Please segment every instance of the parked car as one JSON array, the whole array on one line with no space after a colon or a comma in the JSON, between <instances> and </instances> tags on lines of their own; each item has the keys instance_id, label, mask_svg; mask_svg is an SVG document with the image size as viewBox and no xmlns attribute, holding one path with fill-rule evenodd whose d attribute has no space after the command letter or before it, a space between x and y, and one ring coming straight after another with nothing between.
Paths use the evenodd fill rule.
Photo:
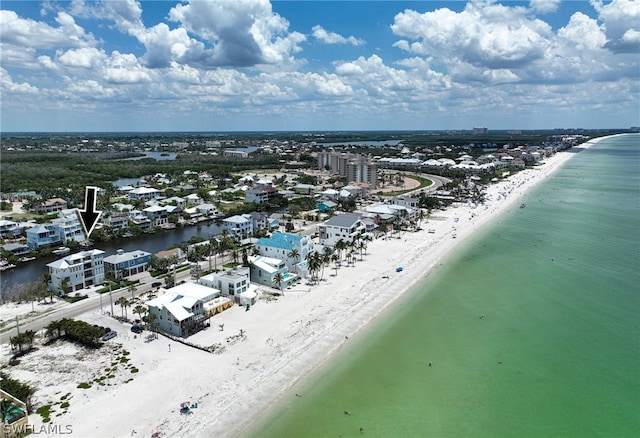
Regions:
<instances>
[{"instance_id":1,"label":"parked car","mask_svg":"<svg viewBox=\"0 0 640 438\"><path fill-rule=\"evenodd\" d=\"M151 288L157 288L161 287L162 283L160 282L153 282L151 286L153 287Z\"/></svg>"},{"instance_id":2,"label":"parked car","mask_svg":"<svg viewBox=\"0 0 640 438\"><path fill-rule=\"evenodd\" d=\"M110 330L101 337L102 342L103 341L106 341L113 338L117 336L117 332L112 330Z\"/></svg>"},{"instance_id":3,"label":"parked car","mask_svg":"<svg viewBox=\"0 0 640 438\"><path fill-rule=\"evenodd\" d=\"M131 331L138 334L143 332L143 330L142 326L138 325L134 325L131 327Z\"/></svg>"}]
</instances>

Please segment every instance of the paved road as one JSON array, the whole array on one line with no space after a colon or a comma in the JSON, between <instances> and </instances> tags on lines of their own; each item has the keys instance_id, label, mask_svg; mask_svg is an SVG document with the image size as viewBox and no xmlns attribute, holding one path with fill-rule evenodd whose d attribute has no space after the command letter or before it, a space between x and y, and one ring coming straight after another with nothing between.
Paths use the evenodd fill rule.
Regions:
<instances>
[{"instance_id":1,"label":"paved road","mask_svg":"<svg viewBox=\"0 0 640 438\"><path fill-rule=\"evenodd\" d=\"M108 293L101 294L91 293L89 298L59 308L49 313L37 316L33 319L19 323L19 329L21 333L27 330L32 330L36 332L44 328L52 321L67 318L73 318L87 312L97 310L102 307L105 312L111 312L111 301L113 304L113 312L120 312L120 306L115 303L121 297L131 297L132 293L125 288ZM151 283L160 281L150 276L148 272L131 277L140 281L133 296L138 296L153 289ZM14 321L13 328L0 334L0 343L8 343L12 337L18 333ZM186 280L190 277L190 269L176 274L176 283ZM208 262L201 262L202 269L208 269Z\"/></svg>"}]
</instances>

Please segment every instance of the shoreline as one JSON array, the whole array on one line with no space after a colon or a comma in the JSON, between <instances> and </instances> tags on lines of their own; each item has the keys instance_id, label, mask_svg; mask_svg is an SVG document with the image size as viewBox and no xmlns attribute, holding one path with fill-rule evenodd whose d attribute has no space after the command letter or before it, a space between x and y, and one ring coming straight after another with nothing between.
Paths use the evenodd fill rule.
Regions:
<instances>
[{"instance_id":1,"label":"shoreline","mask_svg":"<svg viewBox=\"0 0 640 438\"><path fill-rule=\"evenodd\" d=\"M86 390L76 389L78 375L65 382L40 376L50 394L74 393L69 412L53 421L60 424L72 424L77 436L151 436L156 429L163 436L243 436L278 409L287 393L298 385L306 385L316 372L329 364L349 342L361 342L371 327L414 291L416 283L426 278L457 250L461 249L469 236L485 228L491 220L518 206L518 202L529 190L556 170L575 154L608 137L599 137L548 158L542 166L522 171L488 187L486 205L473 208L467 205L436 212L427 222L423 221L421 232L402 232L398 238L372 240L361 262L359 253L355 265L324 269L324 280L312 287L301 285L288 291L275 302L261 301L248 312L236 306L215 317L210 328L189 338L190 343L224 342L226 336L245 331L246 338L228 346L222 354L209 354L171 341L168 351L166 338L147 343L127 332L126 326L116 328L121 335L117 339L131 354L131 361L143 371L132 382L111 388ZM191 416L179 415L179 404L187 399L200 405ZM103 315L91 314L81 319L99 322ZM225 325L224 332L214 329L219 322ZM40 416L32 415L32 420L37 427ZM34 379L25 372L22 376L27 381ZM403 272L394 272L397 266L403 266Z\"/></svg>"}]
</instances>

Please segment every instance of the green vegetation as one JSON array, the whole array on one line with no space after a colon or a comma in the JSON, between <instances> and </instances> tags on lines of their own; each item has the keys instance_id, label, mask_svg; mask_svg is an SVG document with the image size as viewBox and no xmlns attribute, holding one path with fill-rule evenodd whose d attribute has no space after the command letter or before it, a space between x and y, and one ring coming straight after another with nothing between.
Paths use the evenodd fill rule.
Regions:
<instances>
[{"instance_id":1,"label":"green vegetation","mask_svg":"<svg viewBox=\"0 0 640 438\"><path fill-rule=\"evenodd\" d=\"M41 415L43 419L43 423L47 423L50 422L50 418L51 414L53 411L50 404L48 405L44 405L40 407L36 410L36 414L37 414Z\"/></svg>"},{"instance_id":2,"label":"green vegetation","mask_svg":"<svg viewBox=\"0 0 640 438\"><path fill-rule=\"evenodd\" d=\"M83 389L87 389L91 388L91 384L87 382L80 382L82 383L78 384L77 388Z\"/></svg>"},{"instance_id":3,"label":"green vegetation","mask_svg":"<svg viewBox=\"0 0 640 438\"><path fill-rule=\"evenodd\" d=\"M0 388L19 400L23 401L27 405L27 409L30 413L31 409L31 400L32 396L35 392L35 388L33 388L27 384L19 381L10 377L6 374L0 372Z\"/></svg>"},{"instance_id":4,"label":"green vegetation","mask_svg":"<svg viewBox=\"0 0 640 438\"><path fill-rule=\"evenodd\" d=\"M83 321L74 320L65 318L65 319L53 321L46 326L46 336L52 341L61 337L64 337L70 340L76 341L86 346L97 347L101 345L99 342L99 338L104 334L101 328L92 326L92 325Z\"/></svg>"}]
</instances>

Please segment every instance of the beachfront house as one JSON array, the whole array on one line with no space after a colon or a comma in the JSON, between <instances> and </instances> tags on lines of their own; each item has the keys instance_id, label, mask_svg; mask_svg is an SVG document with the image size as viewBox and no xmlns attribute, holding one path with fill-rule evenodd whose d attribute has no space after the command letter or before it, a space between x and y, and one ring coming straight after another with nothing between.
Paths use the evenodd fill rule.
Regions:
<instances>
[{"instance_id":1,"label":"beachfront house","mask_svg":"<svg viewBox=\"0 0 640 438\"><path fill-rule=\"evenodd\" d=\"M298 276L287 271L286 263L280 259L261 256L254 256L249 258L251 266L251 282L264 285L275 288L284 289L298 280ZM281 281L279 286L275 281L279 273Z\"/></svg>"},{"instance_id":2,"label":"beachfront house","mask_svg":"<svg viewBox=\"0 0 640 438\"><path fill-rule=\"evenodd\" d=\"M314 250L314 244L310 236L300 236L288 233L274 232L271 237L264 237L257 240L255 244L255 249L258 254L267 257L276 258L284 261L289 271L296 271L297 264L306 259L307 255Z\"/></svg>"},{"instance_id":3,"label":"beachfront house","mask_svg":"<svg viewBox=\"0 0 640 438\"><path fill-rule=\"evenodd\" d=\"M366 229L365 225L360 218L360 214L354 213L344 213L333 216L318 226L319 238L319 244L327 246L334 246L340 240L349 241L358 235L363 233Z\"/></svg>"},{"instance_id":4,"label":"beachfront house","mask_svg":"<svg viewBox=\"0 0 640 438\"><path fill-rule=\"evenodd\" d=\"M245 191L245 202L250 203L252 202L257 203L266 203L280 196L279 192L274 188L270 186L266 186L264 187L257 187L249 189Z\"/></svg>"},{"instance_id":5,"label":"beachfront house","mask_svg":"<svg viewBox=\"0 0 640 438\"><path fill-rule=\"evenodd\" d=\"M221 272L215 272L202 277L198 279L198 283L205 286L218 289L222 295L229 297L238 303L241 295L249 290L250 284L250 267L238 267L236 268Z\"/></svg>"},{"instance_id":6,"label":"beachfront house","mask_svg":"<svg viewBox=\"0 0 640 438\"><path fill-rule=\"evenodd\" d=\"M25 257L29 255L30 251L29 246L19 243L7 243L2 246L3 250L10 253L12 255L18 257Z\"/></svg>"},{"instance_id":7,"label":"beachfront house","mask_svg":"<svg viewBox=\"0 0 640 438\"><path fill-rule=\"evenodd\" d=\"M119 249L116 254L104 258L104 265L105 275L108 275L114 278L124 278L146 271L148 268L151 257L151 253L139 250L129 252L125 252L121 249Z\"/></svg>"},{"instance_id":8,"label":"beachfront house","mask_svg":"<svg viewBox=\"0 0 640 438\"><path fill-rule=\"evenodd\" d=\"M69 255L63 258L47 264L50 276L49 289L60 294L64 294L83 289L92 286L99 285L104 283L104 250L93 249Z\"/></svg>"},{"instance_id":9,"label":"beachfront house","mask_svg":"<svg viewBox=\"0 0 640 438\"><path fill-rule=\"evenodd\" d=\"M233 302L228 298L220 296L220 291L211 287L191 282L187 282L169 289L161 296L146 302L150 314L154 315L154 323L159 331L173 336L185 338L205 328L205 321L212 316L232 306Z\"/></svg>"},{"instance_id":10,"label":"beachfront house","mask_svg":"<svg viewBox=\"0 0 640 438\"><path fill-rule=\"evenodd\" d=\"M177 247L159 252L153 255L159 259L166 259L173 260L177 263L181 263L187 259L187 255L180 249L182 248ZM210 244L206 240L205 243Z\"/></svg>"}]
</instances>

